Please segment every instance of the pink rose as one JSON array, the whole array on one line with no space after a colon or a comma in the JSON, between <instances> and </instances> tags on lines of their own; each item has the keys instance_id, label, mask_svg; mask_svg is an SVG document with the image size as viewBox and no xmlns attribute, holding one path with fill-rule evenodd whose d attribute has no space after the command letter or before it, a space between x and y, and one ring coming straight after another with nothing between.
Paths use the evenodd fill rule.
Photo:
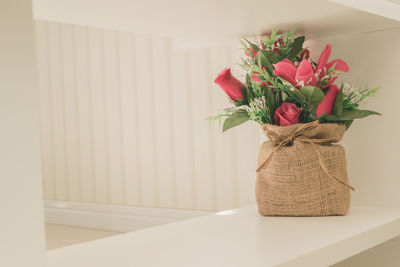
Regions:
<instances>
[{"instance_id":1,"label":"pink rose","mask_svg":"<svg viewBox=\"0 0 400 267\"><path fill-rule=\"evenodd\" d=\"M230 68L226 68L218 74L217 78L213 81L219 85L230 98L236 102L240 99L243 99L242 90L240 89L245 88L246 88L245 85L233 76L231 74Z\"/></svg>"},{"instance_id":2,"label":"pink rose","mask_svg":"<svg viewBox=\"0 0 400 267\"><path fill-rule=\"evenodd\" d=\"M294 124L299 123L299 119L298 118L302 110L292 103L284 102L281 106L276 109L274 117L275 119L275 124L281 126L286 126Z\"/></svg>"},{"instance_id":3,"label":"pink rose","mask_svg":"<svg viewBox=\"0 0 400 267\"><path fill-rule=\"evenodd\" d=\"M326 73L333 65L335 70L343 72L348 72L349 68L345 61L340 59L336 59L328 62L331 52L331 45L327 45L321 54L317 66L313 69L312 64L305 58L309 58L309 51L305 49L301 55L303 59L297 68L290 60L286 59L274 64L274 74L284 79L290 83L298 88L300 88L306 85L317 86L317 81L318 79L319 85L322 89L327 88L335 82L339 74L332 76L326 77Z\"/></svg>"},{"instance_id":4,"label":"pink rose","mask_svg":"<svg viewBox=\"0 0 400 267\"><path fill-rule=\"evenodd\" d=\"M314 72L317 76L319 80L323 79L327 71L334 65L334 69L343 72L348 72L349 68L346 62L340 59L335 59L329 62L328 62L331 52L331 46L329 43L324 49L321 54L316 67L315 66ZM326 88L333 84L338 77L337 76L335 77L329 77L327 81L325 81L325 85L321 88Z\"/></svg>"},{"instance_id":5,"label":"pink rose","mask_svg":"<svg viewBox=\"0 0 400 267\"><path fill-rule=\"evenodd\" d=\"M285 59L275 64L274 65L275 70L274 68L273 74L274 74L284 79L293 85L296 85L297 83L295 79L297 71L297 69L293 63L290 60L286 59Z\"/></svg>"},{"instance_id":6,"label":"pink rose","mask_svg":"<svg viewBox=\"0 0 400 267\"><path fill-rule=\"evenodd\" d=\"M303 59L297 68L290 60L285 59L274 65L274 70L273 74L279 76L298 88L300 88L306 85L310 85L315 86L317 85L317 81L311 64L307 59Z\"/></svg>"},{"instance_id":7,"label":"pink rose","mask_svg":"<svg viewBox=\"0 0 400 267\"><path fill-rule=\"evenodd\" d=\"M331 114L337 96L340 90L337 86L333 84L333 85L330 86L328 91L327 93L321 102L317 107L316 113L317 117L319 117L323 114Z\"/></svg>"},{"instance_id":8,"label":"pink rose","mask_svg":"<svg viewBox=\"0 0 400 267\"><path fill-rule=\"evenodd\" d=\"M317 85L317 81L311 64L307 59L303 59L299 65L297 69L296 75L295 78L298 87L302 87L306 85L316 86Z\"/></svg>"}]
</instances>

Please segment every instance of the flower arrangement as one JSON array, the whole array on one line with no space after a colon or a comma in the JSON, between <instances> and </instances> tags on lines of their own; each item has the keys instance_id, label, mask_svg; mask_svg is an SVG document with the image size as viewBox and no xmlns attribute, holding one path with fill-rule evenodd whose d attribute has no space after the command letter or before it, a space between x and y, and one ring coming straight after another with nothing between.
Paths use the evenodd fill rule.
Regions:
<instances>
[{"instance_id":1,"label":"flower arrangement","mask_svg":"<svg viewBox=\"0 0 400 267\"><path fill-rule=\"evenodd\" d=\"M377 112L359 109L359 105L369 97L376 94L378 88L372 88L359 89L346 84L337 85L336 82L339 76L349 71L349 67L344 60L338 59L329 60L331 52L331 45L327 44L316 63L311 57L309 50L303 47L305 36L294 37L294 31L284 34L279 34L275 29L270 35L264 37L256 43L251 42L246 39L242 41L245 55L240 65L246 72L246 78L244 83L233 76L228 68L219 73L215 81L229 97L234 106L224 110L221 114L208 118L213 120L224 118L223 131L227 130L250 120L263 124L269 124L281 126L318 121L322 123L332 123L345 124L346 129L352 124L353 120L371 115L381 115Z\"/></svg>"}]
</instances>

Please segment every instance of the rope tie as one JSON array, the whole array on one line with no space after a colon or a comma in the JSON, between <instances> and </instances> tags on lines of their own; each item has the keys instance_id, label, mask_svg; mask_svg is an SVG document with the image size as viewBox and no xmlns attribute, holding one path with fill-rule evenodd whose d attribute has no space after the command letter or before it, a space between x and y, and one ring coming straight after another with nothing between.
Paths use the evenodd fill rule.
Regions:
<instances>
[{"instance_id":1,"label":"rope tie","mask_svg":"<svg viewBox=\"0 0 400 267\"><path fill-rule=\"evenodd\" d=\"M337 137L327 138L322 139L310 138L306 137L304 134L314 129L319 125L319 121L315 121L310 123L304 124L293 132L292 134L286 137L279 136L275 133L270 131L266 128L266 133L270 141L276 145L270 154L257 169L257 172L267 167L270 163L272 159L274 154L283 147L292 143L294 146L296 141L310 143L317 155L319 164L322 169L328 176L344 186L354 191L356 189L349 184L343 181L329 172L321 153L316 144L330 143L338 139Z\"/></svg>"}]
</instances>

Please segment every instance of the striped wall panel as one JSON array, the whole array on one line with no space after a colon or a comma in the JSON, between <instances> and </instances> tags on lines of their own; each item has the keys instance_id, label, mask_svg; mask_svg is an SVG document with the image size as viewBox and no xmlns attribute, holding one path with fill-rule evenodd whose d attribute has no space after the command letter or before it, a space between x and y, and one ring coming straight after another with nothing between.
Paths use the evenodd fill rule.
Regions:
<instances>
[{"instance_id":1,"label":"striped wall panel","mask_svg":"<svg viewBox=\"0 0 400 267\"><path fill-rule=\"evenodd\" d=\"M213 82L215 75L226 66L232 66L233 72L237 74L241 72L233 62L237 62L241 52L237 49L238 45L196 48L176 51L173 40L169 38L42 21L36 21L36 33L39 70L41 129L44 189L44 199L56 200L213 211L233 208L254 203L254 187L257 149L263 138L254 122L222 134L220 124L208 122L205 117L227 106L226 97Z\"/></svg>"}]
</instances>

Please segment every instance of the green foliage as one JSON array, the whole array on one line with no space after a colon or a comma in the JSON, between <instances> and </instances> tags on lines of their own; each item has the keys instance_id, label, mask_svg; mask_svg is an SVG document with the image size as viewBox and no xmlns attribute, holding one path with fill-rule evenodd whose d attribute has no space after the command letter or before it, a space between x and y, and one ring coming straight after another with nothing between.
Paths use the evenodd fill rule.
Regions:
<instances>
[{"instance_id":1,"label":"green foliage","mask_svg":"<svg viewBox=\"0 0 400 267\"><path fill-rule=\"evenodd\" d=\"M332 114L323 115L320 119L322 122L341 123L345 124L347 130L355 119L360 119L372 115L382 115L379 113L374 111L366 110L362 110L358 109L358 106L361 101L351 103L351 100L357 95L359 96L359 100L364 99L369 96L375 93L378 89L365 89L358 92L354 91L350 91L348 95L344 96L343 89L343 85L340 91L336 98Z\"/></svg>"},{"instance_id":2,"label":"green foliage","mask_svg":"<svg viewBox=\"0 0 400 267\"><path fill-rule=\"evenodd\" d=\"M242 87L241 90L243 97L243 99L239 99L235 104L236 106L247 105L249 104L249 99L250 95L249 97L250 92L249 91L246 87Z\"/></svg>"},{"instance_id":3,"label":"green foliage","mask_svg":"<svg viewBox=\"0 0 400 267\"><path fill-rule=\"evenodd\" d=\"M379 88L359 90L348 86L342 86L336 98L331 114L324 114L317 119L316 112L317 108L327 93L327 89L321 90L337 76L341 73L333 65L324 73L324 77L317 77L317 87L307 85L298 89L280 77L274 74L274 65L287 58L297 66L302 59L300 54L306 49L302 47L306 38L302 36L294 36L294 30L288 33L282 34L274 29L269 36L264 36L261 40L253 41L246 39L241 40L246 55L239 65L246 71L245 87L241 88L243 99L239 99L237 102L233 101L234 107L230 109L225 109L221 114L207 119L218 120L225 118L223 126L224 131L250 120L263 124L265 123L274 124L275 110L285 102L293 103L302 110L298 121L305 123L317 120L323 123L344 123L348 129L355 119L362 118L372 115L381 115L373 111L359 109L359 105L369 97L375 95ZM316 62L310 62L315 68Z\"/></svg>"},{"instance_id":4,"label":"green foliage","mask_svg":"<svg viewBox=\"0 0 400 267\"><path fill-rule=\"evenodd\" d=\"M267 120L265 123L269 122L269 123L273 124L274 122L274 117L275 111L277 107L275 103L276 102L276 98L272 92L271 90L265 90L265 95L267 111Z\"/></svg>"},{"instance_id":5,"label":"green foliage","mask_svg":"<svg viewBox=\"0 0 400 267\"><path fill-rule=\"evenodd\" d=\"M278 53L271 52L267 50L261 50L260 53L261 54L265 57L273 64L275 64L282 60L286 58L287 57L282 56Z\"/></svg>"},{"instance_id":6,"label":"green foliage","mask_svg":"<svg viewBox=\"0 0 400 267\"><path fill-rule=\"evenodd\" d=\"M368 86L366 86L366 88L360 90L352 86L346 84L341 87L343 88L342 89L344 94L343 103L345 109L356 109L364 102L370 97L376 96L380 88L381 87L372 88L368 88Z\"/></svg>"},{"instance_id":7,"label":"green foliage","mask_svg":"<svg viewBox=\"0 0 400 267\"><path fill-rule=\"evenodd\" d=\"M332 114L338 117L341 117L343 113L343 94L342 90L340 90L338 95L337 95L333 109Z\"/></svg>"},{"instance_id":8,"label":"green foliage","mask_svg":"<svg viewBox=\"0 0 400 267\"><path fill-rule=\"evenodd\" d=\"M374 111L366 110L348 110L343 112L342 116L339 117L341 121L347 121L362 118L372 115L382 115L379 113Z\"/></svg>"},{"instance_id":9,"label":"green foliage","mask_svg":"<svg viewBox=\"0 0 400 267\"><path fill-rule=\"evenodd\" d=\"M346 130L350 127L353 122L353 120L347 120L349 121L345 121L344 123L346 127Z\"/></svg>"},{"instance_id":10,"label":"green foliage","mask_svg":"<svg viewBox=\"0 0 400 267\"><path fill-rule=\"evenodd\" d=\"M266 53L261 52L257 54L257 64L260 70L263 70L263 66L265 66L267 70L271 75L274 69L274 68L271 62L265 54Z\"/></svg>"},{"instance_id":11,"label":"green foliage","mask_svg":"<svg viewBox=\"0 0 400 267\"><path fill-rule=\"evenodd\" d=\"M223 126L223 132L231 128L239 125L249 120L249 117L248 113L244 110L238 110L233 113L227 118L225 120Z\"/></svg>"},{"instance_id":12,"label":"green foliage","mask_svg":"<svg viewBox=\"0 0 400 267\"><path fill-rule=\"evenodd\" d=\"M303 44L305 40L305 38L304 36L300 36L295 39L293 44L287 56L287 57L289 60L293 60L302 50L303 48Z\"/></svg>"},{"instance_id":13,"label":"green foliage","mask_svg":"<svg viewBox=\"0 0 400 267\"><path fill-rule=\"evenodd\" d=\"M289 96L287 100L292 100L289 102L299 103L302 107L306 105L307 101L306 95L305 97L304 94L303 94L297 89L292 90L288 89L290 90L285 90L286 94Z\"/></svg>"},{"instance_id":14,"label":"green foliage","mask_svg":"<svg viewBox=\"0 0 400 267\"><path fill-rule=\"evenodd\" d=\"M348 124L350 126L353 120L363 118L372 115L382 115L379 113L374 111L368 110L344 110L341 116L339 116L332 114L324 115L322 119L328 122L336 122Z\"/></svg>"},{"instance_id":15,"label":"green foliage","mask_svg":"<svg viewBox=\"0 0 400 267\"><path fill-rule=\"evenodd\" d=\"M319 104L322 100L324 98L324 94L320 88L311 86L305 86L299 89L300 93L304 96L306 100L306 104L309 106Z\"/></svg>"}]
</instances>

